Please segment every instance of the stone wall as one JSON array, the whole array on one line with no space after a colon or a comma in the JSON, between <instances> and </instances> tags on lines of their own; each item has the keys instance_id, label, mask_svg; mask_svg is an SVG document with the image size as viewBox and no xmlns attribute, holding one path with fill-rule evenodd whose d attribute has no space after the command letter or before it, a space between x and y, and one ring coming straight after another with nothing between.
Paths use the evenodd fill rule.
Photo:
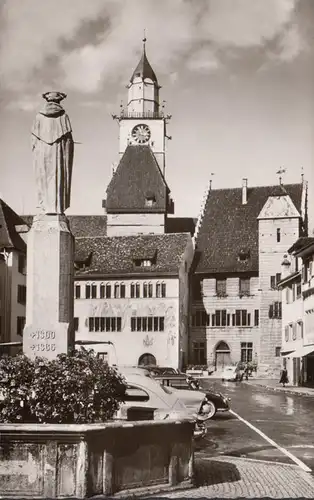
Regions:
<instances>
[{"instance_id":1,"label":"stone wall","mask_svg":"<svg viewBox=\"0 0 314 500\"><path fill-rule=\"evenodd\" d=\"M0 498L84 498L96 495L105 495L146 493L174 488L191 486L193 474L193 448L192 444L194 421L182 420L125 422L86 425L42 424L1 424L0 461Z\"/></svg>"}]
</instances>

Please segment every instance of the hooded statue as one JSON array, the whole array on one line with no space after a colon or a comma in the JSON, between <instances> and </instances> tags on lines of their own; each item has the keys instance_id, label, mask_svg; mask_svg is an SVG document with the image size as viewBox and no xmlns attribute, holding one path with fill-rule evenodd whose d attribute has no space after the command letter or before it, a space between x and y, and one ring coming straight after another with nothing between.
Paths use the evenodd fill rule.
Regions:
<instances>
[{"instance_id":1,"label":"hooded statue","mask_svg":"<svg viewBox=\"0 0 314 500\"><path fill-rule=\"evenodd\" d=\"M46 102L42 110L37 115L32 130L32 144L33 158L37 187L38 202L40 211L47 214L62 214L70 205L71 184L74 148L71 124L68 116L60 103L67 95L60 92L48 92L42 95Z\"/></svg>"}]
</instances>

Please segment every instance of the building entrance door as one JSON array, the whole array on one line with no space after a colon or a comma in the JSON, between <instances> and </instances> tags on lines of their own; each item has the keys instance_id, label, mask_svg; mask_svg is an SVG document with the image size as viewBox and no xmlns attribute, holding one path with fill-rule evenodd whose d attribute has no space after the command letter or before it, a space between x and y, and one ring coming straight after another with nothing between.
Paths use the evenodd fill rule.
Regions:
<instances>
[{"instance_id":1,"label":"building entrance door","mask_svg":"<svg viewBox=\"0 0 314 500\"><path fill-rule=\"evenodd\" d=\"M224 367L231 364L231 355L229 345L222 341L217 345L215 352L215 369L220 371L224 369Z\"/></svg>"}]
</instances>

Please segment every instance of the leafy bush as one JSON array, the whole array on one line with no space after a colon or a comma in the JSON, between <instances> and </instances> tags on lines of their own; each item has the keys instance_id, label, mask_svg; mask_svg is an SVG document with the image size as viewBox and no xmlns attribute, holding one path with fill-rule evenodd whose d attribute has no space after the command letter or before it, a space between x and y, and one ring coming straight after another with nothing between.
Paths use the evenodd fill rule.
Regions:
<instances>
[{"instance_id":1,"label":"leafy bush","mask_svg":"<svg viewBox=\"0 0 314 500\"><path fill-rule=\"evenodd\" d=\"M0 359L0 422L49 423L88 423L103 422L113 417L123 401L125 386L123 379L116 371L101 360L91 351L75 351L70 355L60 354L56 360L48 361L43 358L37 358L33 361L23 355Z\"/></svg>"}]
</instances>

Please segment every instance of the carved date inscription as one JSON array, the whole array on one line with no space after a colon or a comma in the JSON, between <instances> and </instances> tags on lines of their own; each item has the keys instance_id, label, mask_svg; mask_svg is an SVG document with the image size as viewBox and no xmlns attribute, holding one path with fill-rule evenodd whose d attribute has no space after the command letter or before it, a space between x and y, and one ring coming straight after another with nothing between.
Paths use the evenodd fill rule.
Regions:
<instances>
[{"instance_id":1,"label":"carved date inscription","mask_svg":"<svg viewBox=\"0 0 314 500\"><path fill-rule=\"evenodd\" d=\"M55 351L56 349L56 344L50 341L54 341L56 336L55 332L51 330L37 330L33 332L30 335L34 342L30 347L34 352L40 352Z\"/></svg>"}]
</instances>

